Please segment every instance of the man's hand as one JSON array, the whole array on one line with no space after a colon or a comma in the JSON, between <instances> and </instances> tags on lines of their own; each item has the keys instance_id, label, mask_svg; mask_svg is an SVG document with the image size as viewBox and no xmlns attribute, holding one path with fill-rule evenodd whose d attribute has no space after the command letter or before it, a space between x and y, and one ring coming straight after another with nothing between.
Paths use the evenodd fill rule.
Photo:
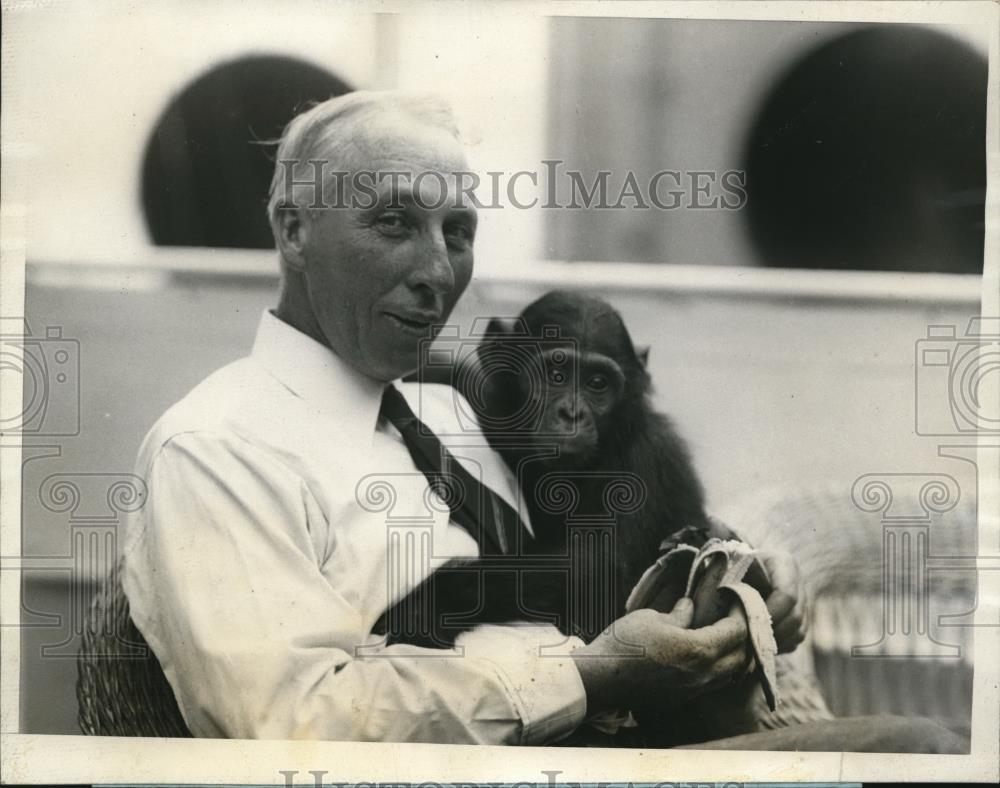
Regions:
<instances>
[{"instance_id":1,"label":"man's hand","mask_svg":"<svg viewBox=\"0 0 1000 788\"><path fill-rule=\"evenodd\" d=\"M808 630L807 620L809 607L805 587L796 562L788 552L773 550L759 550L758 557L766 570L774 589L765 602L772 618L773 629L780 653L792 652L804 639Z\"/></svg>"},{"instance_id":2,"label":"man's hand","mask_svg":"<svg viewBox=\"0 0 1000 788\"><path fill-rule=\"evenodd\" d=\"M609 709L675 705L705 692L730 684L745 672L749 662L747 621L737 609L716 623L696 630L689 630L694 605L689 598L682 598L668 615L649 609L637 610L620 618L588 645L573 652L573 657L586 689L589 714Z\"/></svg>"}]
</instances>

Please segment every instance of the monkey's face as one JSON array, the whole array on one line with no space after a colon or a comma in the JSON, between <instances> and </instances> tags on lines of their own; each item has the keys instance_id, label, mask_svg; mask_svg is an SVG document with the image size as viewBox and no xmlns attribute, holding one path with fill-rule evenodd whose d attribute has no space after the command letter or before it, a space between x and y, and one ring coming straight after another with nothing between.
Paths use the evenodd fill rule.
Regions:
<instances>
[{"instance_id":1,"label":"monkey's face","mask_svg":"<svg viewBox=\"0 0 1000 788\"><path fill-rule=\"evenodd\" d=\"M544 376L543 380L530 382L528 397L534 400L531 404L539 419L535 432L535 443L556 447L559 455L551 461L560 466L578 466L590 463L599 455L602 441L613 427L615 411L624 398L625 377L619 364L606 355L590 352L577 353L573 348L558 347L542 350L539 370Z\"/></svg>"}]
</instances>

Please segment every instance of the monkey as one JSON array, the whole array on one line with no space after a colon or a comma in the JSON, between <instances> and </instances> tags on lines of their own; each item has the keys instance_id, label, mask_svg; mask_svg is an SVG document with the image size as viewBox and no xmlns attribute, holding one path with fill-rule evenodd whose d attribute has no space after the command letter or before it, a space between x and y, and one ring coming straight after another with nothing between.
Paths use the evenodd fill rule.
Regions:
<instances>
[{"instance_id":1,"label":"monkey","mask_svg":"<svg viewBox=\"0 0 1000 788\"><path fill-rule=\"evenodd\" d=\"M516 476L526 504L533 534L513 557L449 563L432 574L406 598L388 610L380 623L390 641L433 647L451 647L458 635L477 624L534 621L554 623L564 634L591 640L624 613L628 593L665 547L682 542L699 546L711 535L732 538L732 533L706 515L704 492L687 447L670 419L651 405L652 382L647 367L648 351L637 351L620 315L601 298L554 290L527 306L513 324L494 318L471 361L475 368L450 378L474 409L485 437ZM640 483L633 495L643 499L620 512L608 511L608 486L620 480ZM573 532L601 517L605 527L574 541ZM571 515L550 505L553 492L573 500ZM587 554L603 543L602 556ZM566 570L567 556L579 559Z\"/></svg>"},{"instance_id":2,"label":"monkey","mask_svg":"<svg viewBox=\"0 0 1000 788\"><path fill-rule=\"evenodd\" d=\"M599 297L554 290L527 306L514 321L493 319L470 362L440 382L451 382L476 413L482 434L515 475L526 504L532 534L510 555L448 562L387 611L375 629L387 634L387 641L436 648L451 648L460 634L482 623L551 622L564 634L590 642L626 613L628 596L642 575L660 556L683 543L700 549L711 537L742 541L736 533L707 514L704 491L686 443L669 417L653 408L647 350L637 350L618 311ZM668 747L758 730L758 715L752 700L760 692L749 672L728 692L693 699L683 710L636 706L629 710L638 724L609 735L585 726L560 743L571 746ZM684 593L687 571L682 577L668 577L670 588L650 604L663 611ZM757 561L744 578L766 598L772 589L766 572ZM607 494L619 481L639 488L628 502ZM716 596L706 608L723 615L733 600ZM788 724L788 719L770 718L770 727Z\"/></svg>"}]
</instances>

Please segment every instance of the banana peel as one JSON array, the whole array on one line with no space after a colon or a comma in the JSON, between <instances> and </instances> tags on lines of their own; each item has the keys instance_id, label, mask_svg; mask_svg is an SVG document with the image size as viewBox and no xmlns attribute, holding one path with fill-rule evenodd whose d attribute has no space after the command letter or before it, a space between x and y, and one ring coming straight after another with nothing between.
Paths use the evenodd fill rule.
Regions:
<instances>
[{"instance_id":1,"label":"banana peel","mask_svg":"<svg viewBox=\"0 0 1000 788\"><path fill-rule=\"evenodd\" d=\"M665 612L670 610L683 595L691 598L694 606L691 628L698 628L712 624L727 615L734 603L740 605L748 624L749 640L754 659L753 670L760 684L769 709L775 711L778 700L776 659L778 650L773 632L771 618L764 601L773 589L765 571L752 547L741 541L710 538L699 547L670 540L663 544L669 549L642 575L626 601L626 611L649 608Z\"/></svg>"}]
</instances>

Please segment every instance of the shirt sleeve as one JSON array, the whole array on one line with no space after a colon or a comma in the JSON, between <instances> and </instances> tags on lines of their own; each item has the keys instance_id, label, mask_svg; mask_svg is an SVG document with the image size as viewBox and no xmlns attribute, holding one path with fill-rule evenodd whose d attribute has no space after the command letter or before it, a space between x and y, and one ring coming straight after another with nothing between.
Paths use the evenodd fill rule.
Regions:
<instances>
[{"instance_id":1,"label":"shirt sleeve","mask_svg":"<svg viewBox=\"0 0 1000 788\"><path fill-rule=\"evenodd\" d=\"M123 582L135 623L157 655L192 734L210 737L442 742L449 743L542 744L568 734L583 721L586 704L582 681L569 653L580 642L568 640L559 654L543 647L563 640L552 627L481 627L462 635L463 654L395 644L357 657L356 645L372 641L363 618L326 579L308 529L319 508L302 479L274 456L235 437L210 433L183 433L164 444L144 468L149 498L129 526Z\"/></svg>"}]
</instances>

